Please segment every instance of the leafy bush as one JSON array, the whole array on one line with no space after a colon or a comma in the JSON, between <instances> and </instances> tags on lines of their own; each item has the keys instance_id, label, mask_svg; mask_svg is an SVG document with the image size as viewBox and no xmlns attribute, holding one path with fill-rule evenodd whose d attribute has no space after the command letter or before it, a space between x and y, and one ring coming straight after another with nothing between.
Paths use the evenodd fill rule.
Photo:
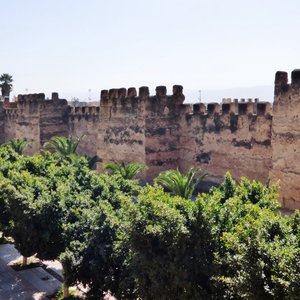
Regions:
<instances>
[{"instance_id":1,"label":"leafy bush","mask_svg":"<svg viewBox=\"0 0 300 300\"><path fill-rule=\"evenodd\" d=\"M127 262L128 268L128 273L131 277L126 280L132 287L123 286L123 290L130 288L134 291L136 296L146 299L201 299L207 297L210 293L210 279L214 269L213 259L214 243L209 224L203 215L203 209L200 202L192 202L179 197L173 197L166 193L161 188L147 186L142 191L128 213L129 221L124 231L125 242L130 250L130 255Z\"/></svg>"}]
</instances>

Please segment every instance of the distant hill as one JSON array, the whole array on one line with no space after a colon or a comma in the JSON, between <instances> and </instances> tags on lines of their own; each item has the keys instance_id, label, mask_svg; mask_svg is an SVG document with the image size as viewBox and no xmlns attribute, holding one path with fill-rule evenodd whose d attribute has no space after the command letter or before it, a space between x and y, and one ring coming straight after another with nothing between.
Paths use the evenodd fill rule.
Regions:
<instances>
[{"instance_id":1,"label":"distant hill","mask_svg":"<svg viewBox=\"0 0 300 300\"><path fill-rule=\"evenodd\" d=\"M266 101L273 102L273 98L274 96L273 92L274 86L256 86L254 87L231 88L229 89L215 89L201 90L201 102L221 102L223 98L239 98L237 99L244 98L246 99L251 98L258 98L262 101ZM199 102L199 90L188 89L183 91L186 98L185 103L192 103Z\"/></svg>"}]
</instances>

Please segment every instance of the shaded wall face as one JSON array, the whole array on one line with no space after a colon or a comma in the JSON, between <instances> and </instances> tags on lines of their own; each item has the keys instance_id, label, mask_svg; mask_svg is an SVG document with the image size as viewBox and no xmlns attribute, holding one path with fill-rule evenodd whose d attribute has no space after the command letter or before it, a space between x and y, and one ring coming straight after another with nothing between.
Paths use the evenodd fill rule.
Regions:
<instances>
[{"instance_id":1,"label":"shaded wall face","mask_svg":"<svg viewBox=\"0 0 300 300\"><path fill-rule=\"evenodd\" d=\"M144 97L137 97L135 88L129 89L114 89L109 91L107 95L103 95L100 104L100 120L98 126L98 135L97 154L103 161L99 165L100 169L106 164L112 162L120 162L131 163L129 162L145 163L145 121L144 117L145 107L145 101Z\"/></svg>"},{"instance_id":2,"label":"shaded wall face","mask_svg":"<svg viewBox=\"0 0 300 300\"><path fill-rule=\"evenodd\" d=\"M43 146L45 142L49 141L53 136L69 136L69 128L68 124L69 118L69 108L66 100L58 99L58 97L53 97L53 99L49 100L42 101L40 104L39 127L40 127L40 145Z\"/></svg>"},{"instance_id":3,"label":"shaded wall face","mask_svg":"<svg viewBox=\"0 0 300 300\"><path fill-rule=\"evenodd\" d=\"M5 119L4 105L4 103L2 102L0 102L0 144L4 143L5 141L5 128L4 124L6 120Z\"/></svg>"},{"instance_id":4,"label":"shaded wall face","mask_svg":"<svg viewBox=\"0 0 300 300\"><path fill-rule=\"evenodd\" d=\"M53 136L58 135L63 135L67 136L69 132L68 125L68 105L66 100L58 99L58 95L54 93L52 100L45 100L45 94L40 94L18 95L18 102L8 102L4 103L4 117L5 121L3 126L4 136L4 141L17 138L25 138L32 141L31 147L26 148L26 154L32 154L40 151L43 144Z\"/></svg>"},{"instance_id":5,"label":"shaded wall face","mask_svg":"<svg viewBox=\"0 0 300 300\"><path fill-rule=\"evenodd\" d=\"M275 90L275 98L273 108L272 147L273 167L269 172L273 182L280 181L280 197L282 200L285 207L293 209L300 209L300 83L296 81L290 85L286 82L276 85Z\"/></svg>"},{"instance_id":6,"label":"shaded wall face","mask_svg":"<svg viewBox=\"0 0 300 300\"><path fill-rule=\"evenodd\" d=\"M149 98L146 104L145 127L145 142L146 164L150 167L147 173L147 177L150 181L162 171L169 169L174 169L178 168L180 159L179 147L180 131L179 115L180 111L179 109L183 101L182 97L167 96L163 93Z\"/></svg>"},{"instance_id":7,"label":"shaded wall face","mask_svg":"<svg viewBox=\"0 0 300 300\"><path fill-rule=\"evenodd\" d=\"M99 107L78 107L70 109L69 119L68 117L69 134L75 138L80 138L81 140L78 147L78 152L83 155L93 156L96 155L99 142L98 136L99 130L100 116L99 111Z\"/></svg>"},{"instance_id":8,"label":"shaded wall face","mask_svg":"<svg viewBox=\"0 0 300 300\"><path fill-rule=\"evenodd\" d=\"M40 148L40 105L41 101L44 101L44 94L40 97L35 97L31 99L23 99L17 103L17 108L18 114L16 119L15 132L16 132L15 137L19 139L24 138L32 141L31 147L28 147L26 150L27 154L32 154L38 152Z\"/></svg>"},{"instance_id":9,"label":"shaded wall face","mask_svg":"<svg viewBox=\"0 0 300 300\"><path fill-rule=\"evenodd\" d=\"M204 105L192 110L189 114L185 114L180 121L182 130L180 137L180 165L182 169L187 169L190 167L198 166L209 173L212 181L220 182L223 178L225 173L229 170L236 179L245 176L251 179L255 179L266 183L268 179L270 169L272 164L271 157L271 132L272 118L269 111L269 104L260 104L262 110L257 111L257 103L228 103L221 106L218 104L211 104L206 111Z\"/></svg>"}]
</instances>

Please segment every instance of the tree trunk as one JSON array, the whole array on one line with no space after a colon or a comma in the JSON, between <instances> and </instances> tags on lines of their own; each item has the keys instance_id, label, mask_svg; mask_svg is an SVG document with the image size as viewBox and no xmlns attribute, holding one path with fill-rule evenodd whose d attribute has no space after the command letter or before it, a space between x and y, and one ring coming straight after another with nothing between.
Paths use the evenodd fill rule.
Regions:
<instances>
[{"instance_id":1,"label":"tree trunk","mask_svg":"<svg viewBox=\"0 0 300 300\"><path fill-rule=\"evenodd\" d=\"M63 297L64 299L68 297L69 297L69 287L65 282L63 285Z\"/></svg>"},{"instance_id":2,"label":"tree trunk","mask_svg":"<svg viewBox=\"0 0 300 300\"><path fill-rule=\"evenodd\" d=\"M27 265L27 257L23 256L22 265L23 267Z\"/></svg>"}]
</instances>

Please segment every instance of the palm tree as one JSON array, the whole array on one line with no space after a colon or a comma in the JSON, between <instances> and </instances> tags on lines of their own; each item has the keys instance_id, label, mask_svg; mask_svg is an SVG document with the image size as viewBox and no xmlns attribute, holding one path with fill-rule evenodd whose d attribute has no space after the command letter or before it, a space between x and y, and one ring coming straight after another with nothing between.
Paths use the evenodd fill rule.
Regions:
<instances>
[{"instance_id":1,"label":"palm tree","mask_svg":"<svg viewBox=\"0 0 300 300\"><path fill-rule=\"evenodd\" d=\"M155 182L161 185L168 190L172 192L176 195L180 196L186 199L190 199L192 197L193 193L198 185L208 174L203 172L199 169L190 168L185 174L181 173L178 169L174 170L168 170L161 173L159 175L155 180Z\"/></svg>"},{"instance_id":2,"label":"palm tree","mask_svg":"<svg viewBox=\"0 0 300 300\"><path fill-rule=\"evenodd\" d=\"M125 179L132 179L138 175L138 174L147 169L147 166L143 164L136 163L132 163L126 164L123 162L121 163L111 163L107 164L104 168L107 170L110 170L112 174L119 174Z\"/></svg>"},{"instance_id":3,"label":"palm tree","mask_svg":"<svg viewBox=\"0 0 300 300\"><path fill-rule=\"evenodd\" d=\"M44 148L55 150L61 157L71 159L72 157L76 157L78 156L77 149L82 137L80 138L75 139L72 137L68 138L64 136L53 136L49 141L44 144Z\"/></svg>"},{"instance_id":4,"label":"palm tree","mask_svg":"<svg viewBox=\"0 0 300 300\"><path fill-rule=\"evenodd\" d=\"M11 91L13 86L12 83L13 81L13 77L10 75L6 73L4 73L0 76L0 80L1 84L0 85L1 89L2 97L9 97Z\"/></svg>"},{"instance_id":5,"label":"palm tree","mask_svg":"<svg viewBox=\"0 0 300 300\"><path fill-rule=\"evenodd\" d=\"M13 139L7 142L6 145L8 145L16 152L21 155L22 155L25 149L29 146L31 146L32 142L33 141L28 140L25 138L21 139Z\"/></svg>"}]
</instances>

